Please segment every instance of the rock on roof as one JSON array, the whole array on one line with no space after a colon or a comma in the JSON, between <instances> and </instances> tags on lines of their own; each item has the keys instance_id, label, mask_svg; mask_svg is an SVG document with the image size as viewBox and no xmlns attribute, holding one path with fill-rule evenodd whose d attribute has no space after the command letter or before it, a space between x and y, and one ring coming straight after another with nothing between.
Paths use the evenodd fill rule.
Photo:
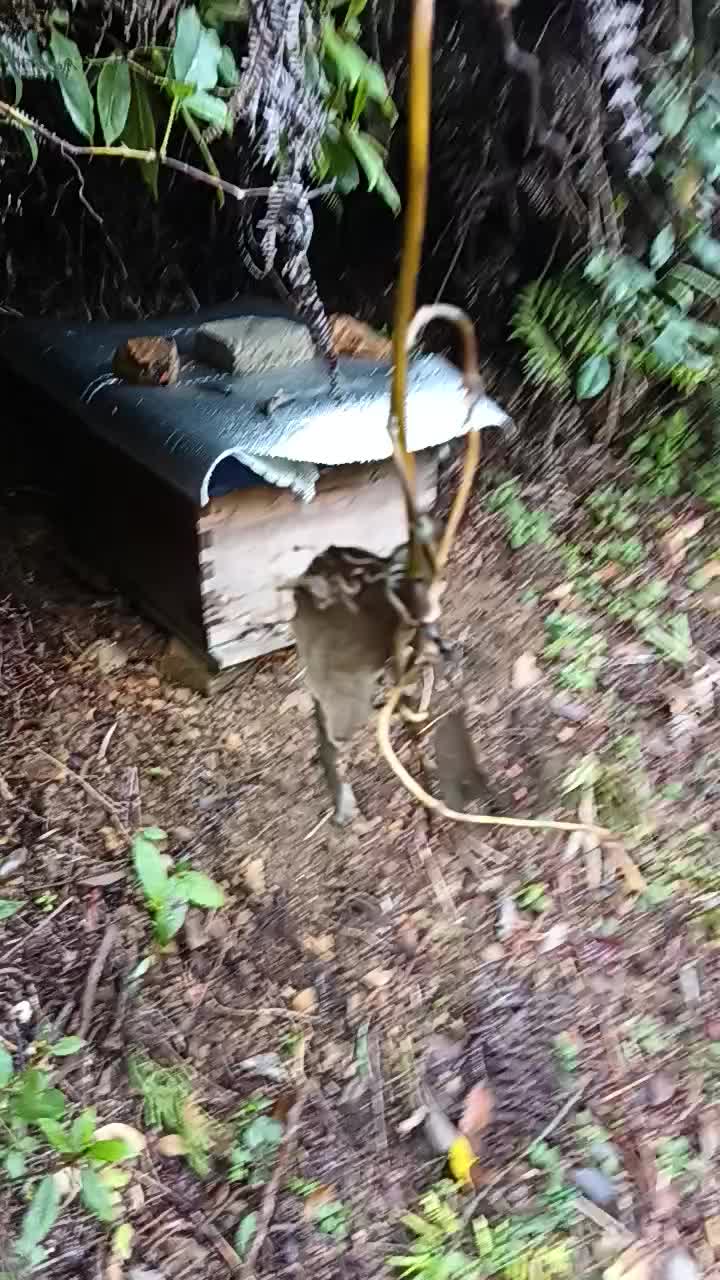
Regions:
<instances>
[{"instance_id":1,"label":"rock on roof","mask_svg":"<svg viewBox=\"0 0 720 1280\"><path fill-rule=\"evenodd\" d=\"M251 315L289 318L283 307L253 302L146 321L70 326L43 321L13 322L0 339L0 356L13 369L85 423L92 432L129 455L200 506L214 493L263 481L290 488L306 501L313 497L319 467L380 460L392 455L387 428L391 366L362 359L340 359L340 398L331 397L325 365L316 358L290 367L236 376L196 364L182 370L178 383L169 387L129 385L111 377L111 362L115 349L131 337L164 335L175 339L183 363L190 364L197 330L209 322ZM408 385L408 445L414 451L443 444L468 430L460 372L439 356L418 355L411 358ZM472 423L476 428L507 424L507 415L493 400L483 396L475 406Z\"/></svg>"}]
</instances>

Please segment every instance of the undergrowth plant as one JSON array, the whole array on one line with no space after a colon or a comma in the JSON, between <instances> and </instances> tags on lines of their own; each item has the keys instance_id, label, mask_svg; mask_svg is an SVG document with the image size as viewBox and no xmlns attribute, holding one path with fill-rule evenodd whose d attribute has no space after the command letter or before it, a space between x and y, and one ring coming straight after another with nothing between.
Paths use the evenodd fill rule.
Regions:
<instances>
[{"instance_id":1,"label":"undergrowth plant","mask_svg":"<svg viewBox=\"0 0 720 1280\"><path fill-rule=\"evenodd\" d=\"M410 1252L389 1256L386 1264L401 1277L414 1280L478 1280L493 1276L502 1276L509 1280L559 1280L573 1273L573 1250L569 1231L575 1218L575 1192L564 1185L559 1154L546 1144L538 1143L529 1154L530 1161L545 1173L545 1182L531 1209L491 1223L483 1216L475 1217L469 1225L472 1241L471 1251L464 1243L466 1224L456 1186L448 1181L440 1182L420 1199L417 1212L406 1214L401 1220L411 1239Z\"/></svg>"},{"instance_id":2,"label":"undergrowth plant","mask_svg":"<svg viewBox=\"0 0 720 1280\"><path fill-rule=\"evenodd\" d=\"M661 216L645 253L636 256L624 246L595 249L578 268L533 282L522 290L514 316L513 333L523 346L525 370L529 381L584 400L599 397L618 375L620 386L626 369L641 375L651 385L667 388L682 400L706 386L716 400L720 383L718 357L720 334L715 315L720 298L720 241L712 235L712 217L717 204L720 169L720 76L709 71L693 74L692 52L685 44L664 57L663 69L656 75L645 105L656 125L660 142L654 157L655 174L663 190L664 221ZM663 483L672 484L672 469L662 458ZM618 198L614 203L622 239L623 202Z\"/></svg>"},{"instance_id":3,"label":"undergrowth plant","mask_svg":"<svg viewBox=\"0 0 720 1280\"><path fill-rule=\"evenodd\" d=\"M13 90L8 106L20 107L26 81L44 80L55 84L74 130L101 155L122 144L136 151L166 150L175 133L181 132L198 153L207 174L220 176L210 146L222 136L232 136L237 123L234 102L243 80L231 46L220 37L248 20L247 6L238 0L217 0L179 8L173 44L117 48L106 56L84 57L70 33L75 15L60 7L53 9L36 30L20 34L0 24L0 81ZM358 41L361 34L360 16L367 0L351 0L340 23L328 9L318 27L307 25L306 77L325 113L326 127L315 162L316 176L345 194L358 186L363 172L369 189L375 191L397 212L400 198L386 170L383 136L388 136L397 115L381 68L365 55ZM34 165L38 158L36 124L6 112L0 114L0 124L20 129L26 137ZM154 198L158 200L158 160L139 160L142 175Z\"/></svg>"},{"instance_id":4,"label":"undergrowth plant","mask_svg":"<svg viewBox=\"0 0 720 1280\"><path fill-rule=\"evenodd\" d=\"M224 894L220 886L208 876L184 865L171 870L169 856L162 852L167 840L167 834L159 828L147 827L136 833L132 842L132 856L137 877L143 892L147 908L152 918L154 939L160 947L167 946L183 925L189 905L216 910L224 905Z\"/></svg>"},{"instance_id":5,"label":"undergrowth plant","mask_svg":"<svg viewBox=\"0 0 720 1280\"><path fill-rule=\"evenodd\" d=\"M181 1067L168 1067L158 1063L143 1053L134 1053L128 1063L129 1084L141 1094L143 1102L143 1119L146 1126L177 1138L176 1154L184 1156L191 1169L200 1177L206 1177L210 1171L210 1156L215 1144L215 1125L195 1099L191 1079Z\"/></svg>"}]
</instances>

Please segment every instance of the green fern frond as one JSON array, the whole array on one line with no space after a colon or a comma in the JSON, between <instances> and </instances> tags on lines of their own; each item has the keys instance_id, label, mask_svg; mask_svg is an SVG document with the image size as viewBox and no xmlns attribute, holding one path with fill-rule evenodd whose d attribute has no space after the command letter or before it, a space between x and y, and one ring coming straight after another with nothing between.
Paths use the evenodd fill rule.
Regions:
<instances>
[{"instance_id":1,"label":"green fern frond","mask_svg":"<svg viewBox=\"0 0 720 1280\"><path fill-rule=\"evenodd\" d=\"M342 220L344 209L343 201L336 191L329 191L323 193L321 198L338 223Z\"/></svg>"},{"instance_id":2,"label":"green fern frond","mask_svg":"<svg viewBox=\"0 0 720 1280\"><path fill-rule=\"evenodd\" d=\"M605 352L606 344L597 317L597 302L588 291L570 277L533 282L522 290L513 319L512 335L525 345L524 366L527 377L537 385L548 385L563 391L571 388L575 362L581 357Z\"/></svg>"},{"instance_id":3,"label":"green fern frond","mask_svg":"<svg viewBox=\"0 0 720 1280\"><path fill-rule=\"evenodd\" d=\"M701 293L713 301L720 302L720 281L702 269L688 263L681 263L672 269L668 278L684 285L689 288L695 293Z\"/></svg>"}]
</instances>

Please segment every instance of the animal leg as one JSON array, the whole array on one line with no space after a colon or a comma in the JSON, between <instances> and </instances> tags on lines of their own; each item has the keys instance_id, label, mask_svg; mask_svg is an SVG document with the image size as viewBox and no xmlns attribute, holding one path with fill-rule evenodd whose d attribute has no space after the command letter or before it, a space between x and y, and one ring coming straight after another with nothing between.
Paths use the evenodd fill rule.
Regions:
<instances>
[{"instance_id":1,"label":"animal leg","mask_svg":"<svg viewBox=\"0 0 720 1280\"><path fill-rule=\"evenodd\" d=\"M329 791L335 807L334 819L337 825L343 826L349 824L357 814L357 805L352 788L345 778L345 770L337 744L329 734L326 719L320 703L314 698L314 712L320 748L320 758Z\"/></svg>"}]
</instances>

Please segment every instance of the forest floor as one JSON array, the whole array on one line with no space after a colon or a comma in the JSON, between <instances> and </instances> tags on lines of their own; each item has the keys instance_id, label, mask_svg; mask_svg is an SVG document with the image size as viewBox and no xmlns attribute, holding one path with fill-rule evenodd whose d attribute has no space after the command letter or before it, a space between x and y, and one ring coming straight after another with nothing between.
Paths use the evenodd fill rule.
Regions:
<instances>
[{"instance_id":1,"label":"forest floor","mask_svg":"<svg viewBox=\"0 0 720 1280\"><path fill-rule=\"evenodd\" d=\"M175 1280L243 1274L242 1255L256 1231L264 1234L256 1275L361 1280L396 1274L387 1259L410 1252L418 1238L401 1220L410 1209L434 1220L410 1274L422 1277L620 1275L720 1276L720 518L689 498L644 500L633 472L601 451L577 451L563 479L498 489L502 475L485 473L461 532L446 600L445 631L463 650L468 722L496 813L572 820L595 813L622 841L601 847L566 834L429 821L378 757L371 729L358 746L354 776L362 815L349 831L333 827L314 749L310 703L292 652L257 662L211 699L167 683L161 672L162 636L119 599L97 598L61 569L54 538L42 527L13 521L23 584L0 600L0 1036L16 1072L0 1094L0 1271L14 1276L13 1248L40 1176L79 1160L59 1153L39 1131L33 1148L11 1155L10 1093L28 1064L47 1068L72 1117L94 1106L98 1125L130 1124L146 1142L120 1195L132 1233L114 1237L64 1181L64 1197L35 1273L59 1280ZM146 825L167 831L169 853L224 886L224 908L191 911L172 948L151 966L152 926L133 872L129 836ZM464 1116L478 1154L474 1192L451 1190L442 1150L446 1125ZM397 735L401 758L417 774L422 747Z\"/></svg>"}]
</instances>

